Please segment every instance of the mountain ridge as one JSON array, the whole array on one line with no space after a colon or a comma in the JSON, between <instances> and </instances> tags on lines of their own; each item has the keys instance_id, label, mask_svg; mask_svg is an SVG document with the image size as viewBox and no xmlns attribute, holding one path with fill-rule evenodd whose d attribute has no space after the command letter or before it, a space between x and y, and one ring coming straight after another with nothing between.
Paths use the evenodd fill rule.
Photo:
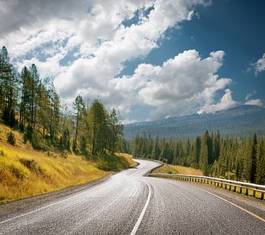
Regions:
<instances>
[{"instance_id":1,"label":"mountain ridge","mask_svg":"<svg viewBox=\"0 0 265 235\"><path fill-rule=\"evenodd\" d=\"M259 106L249 105L242 105L233 108L212 113L194 114L182 116L165 118L160 120L145 122L140 122L128 124L124 126L124 135L126 139L130 139L137 135L141 135L145 134L148 135L168 138L177 137L193 137L199 135L205 131L215 131L220 130L221 134L235 136L249 136L255 133L261 135L265 135L265 108Z\"/></svg>"}]
</instances>

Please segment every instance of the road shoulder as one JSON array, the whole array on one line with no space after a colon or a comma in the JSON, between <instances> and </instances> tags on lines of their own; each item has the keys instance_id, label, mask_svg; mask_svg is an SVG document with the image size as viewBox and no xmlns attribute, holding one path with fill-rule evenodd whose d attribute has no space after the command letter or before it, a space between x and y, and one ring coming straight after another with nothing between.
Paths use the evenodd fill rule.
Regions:
<instances>
[{"instance_id":1,"label":"road shoulder","mask_svg":"<svg viewBox=\"0 0 265 235\"><path fill-rule=\"evenodd\" d=\"M111 174L104 177L84 184L72 186L56 191L39 195L22 199L4 204L0 205L0 221L2 221L21 213L26 213L37 208L44 206L48 204L57 200L60 200L76 193L78 193L94 186L102 183L108 180L113 174Z\"/></svg>"}]
</instances>

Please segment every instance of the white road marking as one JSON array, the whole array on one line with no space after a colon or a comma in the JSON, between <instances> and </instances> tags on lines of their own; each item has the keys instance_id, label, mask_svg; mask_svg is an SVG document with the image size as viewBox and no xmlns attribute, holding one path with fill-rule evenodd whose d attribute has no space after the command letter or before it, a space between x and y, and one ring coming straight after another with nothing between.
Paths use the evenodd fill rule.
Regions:
<instances>
[{"instance_id":1,"label":"white road marking","mask_svg":"<svg viewBox=\"0 0 265 235\"><path fill-rule=\"evenodd\" d=\"M148 196L145 204L137 221L131 233L129 234L131 235L135 235L142 221L147 208L151 198L151 188L149 184L147 182L148 190Z\"/></svg>"},{"instance_id":2,"label":"white road marking","mask_svg":"<svg viewBox=\"0 0 265 235\"><path fill-rule=\"evenodd\" d=\"M34 210L30 211L26 213L21 214L7 219L2 221L0 221L0 224L5 224L3 223L9 222L15 219L26 216L39 211L50 207L63 202L71 199L72 198L68 198L61 200L54 203L49 204L46 206L41 207Z\"/></svg>"},{"instance_id":3,"label":"white road marking","mask_svg":"<svg viewBox=\"0 0 265 235\"><path fill-rule=\"evenodd\" d=\"M7 219L2 221L0 221L0 224L3 224L19 218L22 217L29 215L42 210L63 202L70 200L72 200L74 196L79 195L77 194L82 194L86 192L86 190L90 190L89 189L92 191L96 190L98 185L96 185L92 187L85 190L83 190L76 192L72 192L74 193L69 195L64 199L60 200L53 203L51 203L45 206L40 207L34 210L32 210L28 212L21 214L18 215ZM105 183L107 182L103 182L103 184Z\"/></svg>"},{"instance_id":4,"label":"white road marking","mask_svg":"<svg viewBox=\"0 0 265 235\"><path fill-rule=\"evenodd\" d=\"M265 222L265 219L261 217L246 209L226 199L222 197L208 191L203 189L200 189L200 190L205 192L221 200L225 201L225 202L230 204L235 207L245 212L259 220L263 222Z\"/></svg>"}]
</instances>

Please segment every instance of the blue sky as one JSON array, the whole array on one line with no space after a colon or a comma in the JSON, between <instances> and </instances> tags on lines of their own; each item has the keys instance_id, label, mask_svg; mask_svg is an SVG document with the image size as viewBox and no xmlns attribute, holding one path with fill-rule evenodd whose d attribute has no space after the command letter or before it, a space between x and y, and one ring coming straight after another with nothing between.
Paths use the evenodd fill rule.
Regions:
<instances>
[{"instance_id":1,"label":"blue sky","mask_svg":"<svg viewBox=\"0 0 265 235\"><path fill-rule=\"evenodd\" d=\"M11 0L2 2L2 17L6 18L9 14L16 17L0 26L0 45L6 45L14 62L19 70L24 65L36 64L42 77L51 76L64 104L70 106L75 96L81 94L88 103L97 98L103 101L108 108L114 107L118 109L124 122L141 121L195 113L214 112L246 104L262 106L265 101L265 46L264 15L265 5L264 1L216 0L211 1L197 0L192 1L176 0L157 1L153 0L124 1L120 0L94 1L77 0L36 2L29 0L15 1ZM30 7L32 13L24 15Z\"/></svg>"},{"instance_id":2,"label":"blue sky","mask_svg":"<svg viewBox=\"0 0 265 235\"><path fill-rule=\"evenodd\" d=\"M257 0L256 1L224 0L222 1L213 1L211 5L207 8L201 7L197 9L198 16L191 21L185 22L181 25L181 30L169 30L166 36L167 38L161 43L161 47L154 50L145 58L128 63L128 67L123 71L128 74L131 74L139 62L146 62L160 65L165 60L173 57L178 53L193 48L199 51L202 56L207 56L212 50L225 50L224 64L220 70L220 74L224 76L232 79L231 89L233 90L234 98L239 101L243 100L248 96L265 101L265 71L255 75L255 71L251 64L255 63L262 55L265 51L265 32L264 28L265 20L264 16L265 2Z\"/></svg>"}]
</instances>

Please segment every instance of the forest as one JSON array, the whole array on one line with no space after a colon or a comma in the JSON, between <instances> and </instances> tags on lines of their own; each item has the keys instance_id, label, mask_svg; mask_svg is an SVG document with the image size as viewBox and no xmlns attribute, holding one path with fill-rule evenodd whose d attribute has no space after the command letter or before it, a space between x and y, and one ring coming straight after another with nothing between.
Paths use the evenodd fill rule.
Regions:
<instances>
[{"instance_id":1,"label":"forest","mask_svg":"<svg viewBox=\"0 0 265 235\"><path fill-rule=\"evenodd\" d=\"M123 144L122 135L122 131L123 127L118 118L118 114L114 108L110 113L99 100L95 100L92 104L86 104L80 94L76 97L72 107L63 107L55 88L52 79L48 78L41 78L37 68L34 64L29 68L25 66L20 73L15 68L10 62L7 49L3 47L0 52L0 121L10 127L23 133L25 143L30 142L34 149L48 151L62 151L67 157L67 152L72 151L76 154L80 154L88 158L99 155L108 151L112 153L121 149ZM16 140L12 132L10 132L7 137L8 142L14 145Z\"/></svg>"},{"instance_id":2,"label":"forest","mask_svg":"<svg viewBox=\"0 0 265 235\"><path fill-rule=\"evenodd\" d=\"M185 139L173 138L169 139L153 138L144 135L135 137L130 144L130 149L135 158L143 158L159 160L170 164L187 166L201 169L205 175L229 179L244 181L261 184L265 184L265 137L258 138L256 134L252 138L248 137L222 137L218 131L215 133L209 133L207 130L204 134L193 139Z\"/></svg>"}]
</instances>

